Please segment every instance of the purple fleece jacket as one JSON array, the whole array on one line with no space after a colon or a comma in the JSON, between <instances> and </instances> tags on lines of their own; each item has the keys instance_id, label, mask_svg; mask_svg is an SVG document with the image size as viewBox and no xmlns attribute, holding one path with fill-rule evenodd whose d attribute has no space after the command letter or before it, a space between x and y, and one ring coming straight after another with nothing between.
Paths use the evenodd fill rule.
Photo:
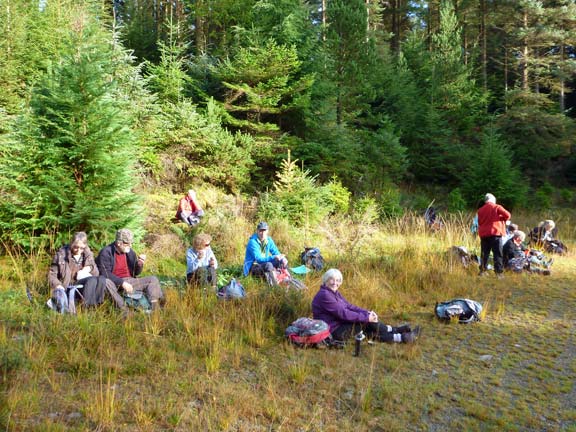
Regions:
<instances>
[{"instance_id":1,"label":"purple fleece jacket","mask_svg":"<svg viewBox=\"0 0 576 432\"><path fill-rule=\"evenodd\" d=\"M322 285L312 301L312 311L314 319L319 319L324 321L329 325L331 333L342 324L359 322L364 323L369 322L369 311L354 305L350 303L341 295L339 291L334 292L326 286Z\"/></svg>"}]
</instances>

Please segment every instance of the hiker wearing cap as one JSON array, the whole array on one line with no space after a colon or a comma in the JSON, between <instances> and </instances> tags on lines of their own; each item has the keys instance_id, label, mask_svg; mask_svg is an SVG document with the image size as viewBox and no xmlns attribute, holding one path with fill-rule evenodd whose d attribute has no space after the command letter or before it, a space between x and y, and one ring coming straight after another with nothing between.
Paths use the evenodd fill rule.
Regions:
<instances>
[{"instance_id":1,"label":"hiker wearing cap","mask_svg":"<svg viewBox=\"0 0 576 432\"><path fill-rule=\"evenodd\" d=\"M201 233L194 237L191 247L187 250L186 256L187 266L186 276L188 284L197 285L209 285L216 289L217 283L217 276L216 272L218 265L216 258L211 248L210 244L212 239L209 234Z\"/></svg>"},{"instance_id":2,"label":"hiker wearing cap","mask_svg":"<svg viewBox=\"0 0 576 432\"><path fill-rule=\"evenodd\" d=\"M490 193L485 194L485 203L478 211L478 234L481 240L481 252L480 275L483 275L487 271L488 259L492 251L493 256L495 273L500 277L503 272L502 238L506 233L506 221L510 219L511 215L505 208L500 205L496 204L496 198Z\"/></svg>"},{"instance_id":3,"label":"hiker wearing cap","mask_svg":"<svg viewBox=\"0 0 576 432\"><path fill-rule=\"evenodd\" d=\"M197 199L196 193L194 190L190 189L184 197L180 199L176 215L176 218L193 227L200 223L200 219L204 216L204 212L199 203Z\"/></svg>"},{"instance_id":4,"label":"hiker wearing cap","mask_svg":"<svg viewBox=\"0 0 576 432\"><path fill-rule=\"evenodd\" d=\"M100 273L114 283L116 287L122 290L127 294L131 294L137 291L143 292L151 303L153 309L157 309L164 296L159 281L156 276L136 277L142 272L146 256L142 254L138 256L131 247L133 242L133 235L131 231L127 229L119 229L116 234L116 240L112 243L101 250L96 260Z\"/></svg>"},{"instance_id":5,"label":"hiker wearing cap","mask_svg":"<svg viewBox=\"0 0 576 432\"><path fill-rule=\"evenodd\" d=\"M364 309L348 302L339 291L343 279L342 274L337 268L326 271L322 278L322 285L312 301L312 308L313 318L324 321L329 325L331 334L335 341L345 341L362 330L370 338L382 342L396 342L411 343L417 340L421 332L419 325L412 330L411 325L405 324L395 327L381 323L376 312Z\"/></svg>"},{"instance_id":6,"label":"hiker wearing cap","mask_svg":"<svg viewBox=\"0 0 576 432\"><path fill-rule=\"evenodd\" d=\"M48 280L52 290L52 298L59 302L63 301L67 289L73 286L81 286L80 290L83 300L83 305L92 306L103 303L106 291L113 300L116 306L125 311L126 306L113 283L109 282L104 276L99 275L99 271L94 259L94 255L88 245L88 238L86 232L76 232L72 238L69 244L62 247L57 251L50 266Z\"/></svg>"},{"instance_id":7,"label":"hiker wearing cap","mask_svg":"<svg viewBox=\"0 0 576 432\"><path fill-rule=\"evenodd\" d=\"M273 240L268 234L269 227L266 222L260 222L257 226L257 231L249 238L246 249L243 271L244 276L250 275L265 277L269 285L273 286L277 285L275 270L287 267L288 263L285 255L281 254Z\"/></svg>"}]
</instances>

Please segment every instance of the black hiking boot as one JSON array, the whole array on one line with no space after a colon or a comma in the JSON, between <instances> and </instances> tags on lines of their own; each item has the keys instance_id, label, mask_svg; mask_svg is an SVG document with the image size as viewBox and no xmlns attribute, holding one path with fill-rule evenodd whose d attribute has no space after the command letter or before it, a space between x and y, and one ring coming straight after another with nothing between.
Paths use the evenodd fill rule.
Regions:
<instances>
[{"instance_id":1,"label":"black hiking boot","mask_svg":"<svg viewBox=\"0 0 576 432\"><path fill-rule=\"evenodd\" d=\"M414 343L419 337L421 333L421 328L420 326L416 326L412 331L405 333L404 332L401 336L403 344L404 343Z\"/></svg>"},{"instance_id":2,"label":"black hiking boot","mask_svg":"<svg viewBox=\"0 0 576 432\"><path fill-rule=\"evenodd\" d=\"M392 333L407 333L411 331L411 328L409 324L402 324L396 327L392 327Z\"/></svg>"}]
</instances>

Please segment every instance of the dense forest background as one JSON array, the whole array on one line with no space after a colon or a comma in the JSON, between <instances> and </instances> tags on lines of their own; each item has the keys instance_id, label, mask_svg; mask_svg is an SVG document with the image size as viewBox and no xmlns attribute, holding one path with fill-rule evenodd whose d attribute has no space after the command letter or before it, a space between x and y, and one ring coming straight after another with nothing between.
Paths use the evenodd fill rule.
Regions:
<instances>
[{"instance_id":1,"label":"dense forest background","mask_svg":"<svg viewBox=\"0 0 576 432\"><path fill-rule=\"evenodd\" d=\"M374 204L381 217L427 206L433 198L448 211L475 209L480 197L490 190L508 208L572 207L576 200L575 98L572 93L576 85L576 6L572 0L448 0L444 1L372 0L0 0L0 231L5 242L27 245L34 238L80 229L89 230L97 242L120 226L138 227L144 215L139 192L161 187L182 194L190 186L208 182L230 193L260 195L262 214L298 218L348 210L349 195L360 205Z\"/></svg>"}]
</instances>

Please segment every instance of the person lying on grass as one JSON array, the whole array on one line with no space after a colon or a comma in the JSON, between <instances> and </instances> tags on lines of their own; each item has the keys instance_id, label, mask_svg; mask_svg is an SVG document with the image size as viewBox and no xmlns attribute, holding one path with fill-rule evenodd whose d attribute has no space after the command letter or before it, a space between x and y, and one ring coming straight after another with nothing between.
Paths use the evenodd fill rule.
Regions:
<instances>
[{"instance_id":1,"label":"person lying on grass","mask_svg":"<svg viewBox=\"0 0 576 432\"><path fill-rule=\"evenodd\" d=\"M324 320L329 326L332 337L337 341L344 341L363 330L367 337L382 342L398 342L411 343L417 340L421 332L419 325L412 330L407 323L398 327L394 327L380 323L377 314L349 303L338 290L343 282L342 273L337 269L330 269L322 276L322 285L312 301L312 310L314 319Z\"/></svg>"}]
</instances>

